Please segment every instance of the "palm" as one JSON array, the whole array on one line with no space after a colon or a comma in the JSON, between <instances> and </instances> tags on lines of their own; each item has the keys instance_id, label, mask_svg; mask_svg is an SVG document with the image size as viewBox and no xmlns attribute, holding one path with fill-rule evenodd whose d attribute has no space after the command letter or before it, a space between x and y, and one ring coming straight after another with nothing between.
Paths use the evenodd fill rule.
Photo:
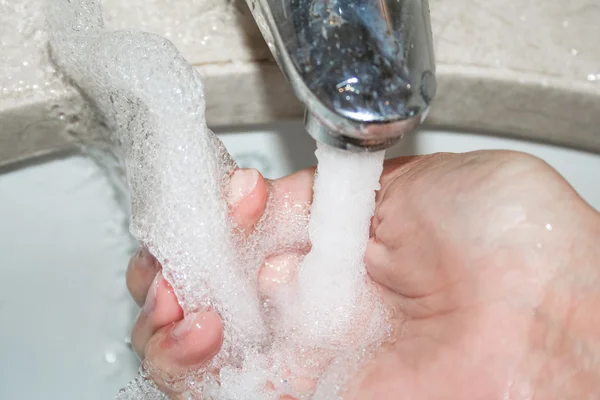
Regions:
<instances>
[{"instance_id":1,"label":"palm","mask_svg":"<svg viewBox=\"0 0 600 400\"><path fill-rule=\"evenodd\" d=\"M366 260L370 275L381 288L385 301L393 311L395 330L392 342L385 345L357 376L347 395L347 400L362 399L484 399L527 398L539 370L532 366L531 348L535 335L536 321L532 313L536 301L544 295L545 285L531 285L542 280L538 269L530 267L537 260L528 252L537 245L529 242L532 228L521 223L520 216L525 210L514 207L512 200L516 199L524 182L514 177L532 166L520 166L509 172L502 170L503 176L498 175L498 165L488 163L473 169L453 169L443 165L440 169L423 172L417 167L414 177L406 177L413 172L402 171L402 179L393 172L384 177L372 230L373 238L367 251ZM519 197L519 204L526 208L527 204ZM406 185L407 179L414 183Z\"/></svg>"},{"instance_id":2,"label":"palm","mask_svg":"<svg viewBox=\"0 0 600 400\"><path fill-rule=\"evenodd\" d=\"M386 301L395 311L394 325L396 329L394 339L383 347L358 375L345 399L399 399L423 400L428 399L500 399L511 390L511 384L524 354L523 341L531 322L528 314L510 305L510 298L480 294L487 292L483 288L498 281L483 273L476 276L466 276L425 297L410 299L389 291L385 295Z\"/></svg>"},{"instance_id":3,"label":"palm","mask_svg":"<svg viewBox=\"0 0 600 400\"><path fill-rule=\"evenodd\" d=\"M535 398L558 398L555 389L565 383L551 381L562 364L573 364L585 338L591 334L585 324L580 326L575 338L565 338L564 328L571 313L572 289L568 282L597 282L596 264L584 261L592 258L588 236L597 234L598 214L583 203L570 186L539 160L512 153L478 152L458 155L441 155L393 160L386 165L377 197L377 207L371 226L371 237L365 256L366 270L392 315L393 334L350 382L345 400L434 400L517 400ZM157 271L142 264L156 264L151 257L133 257L128 273L128 286L138 304L154 305L137 320L132 341L139 355L172 374L202 365L219 350L223 327L215 312L207 312L196 317L202 321L179 344L168 339L174 326L182 325L182 311L169 287L156 284L154 297L148 292ZM312 170L306 170L267 185L261 177L250 192L233 208L232 215L242 233L251 232L265 210L268 190L275 191L271 196L283 195L285 202L309 203L312 196ZM259 275L259 286L263 296L269 296L282 285L289 283L300 255L293 253L291 260L283 254L267 260ZM575 399L582 399L581 392L598 380L590 362L589 371L584 368L576 378L585 382L571 390ZM571 356L549 367L549 357L560 352ZM568 268L571 253L579 253L578 268ZM315 382L299 381L306 390ZM560 228L550 234L553 224ZM557 208L576 212L557 212ZM152 377L161 385L161 377ZM563 257L555 261L553 254Z\"/></svg>"}]
</instances>

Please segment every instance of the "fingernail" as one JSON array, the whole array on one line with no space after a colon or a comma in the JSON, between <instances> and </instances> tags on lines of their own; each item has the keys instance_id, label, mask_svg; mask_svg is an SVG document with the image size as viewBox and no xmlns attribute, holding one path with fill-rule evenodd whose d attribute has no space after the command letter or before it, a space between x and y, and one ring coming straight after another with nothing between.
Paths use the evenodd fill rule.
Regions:
<instances>
[{"instance_id":1,"label":"fingernail","mask_svg":"<svg viewBox=\"0 0 600 400\"><path fill-rule=\"evenodd\" d=\"M139 247L135 254L135 258L143 258L144 256L145 251L146 251L145 247Z\"/></svg>"},{"instance_id":2,"label":"fingernail","mask_svg":"<svg viewBox=\"0 0 600 400\"><path fill-rule=\"evenodd\" d=\"M189 332L196 323L196 319L199 313L190 313L185 316L184 319L179 322L172 330L171 334L175 340L179 340L183 339Z\"/></svg>"},{"instance_id":3,"label":"fingernail","mask_svg":"<svg viewBox=\"0 0 600 400\"><path fill-rule=\"evenodd\" d=\"M143 267L152 269L156 270L160 269L160 264L158 261L150 252L146 247L140 247L137 251L133 257L137 260L136 265Z\"/></svg>"},{"instance_id":4,"label":"fingernail","mask_svg":"<svg viewBox=\"0 0 600 400\"><path fill-rule=\"evenodd\" d=\"M239 169L230 177L228 202L230 207L234 207L238 205L241 199L253 191L257 184L258 183L259 175L258 171L254 169Z\"/></svg>"},{"instance_id":5,"label":"fingernail","mask_svg":"<svg viewBox=\"0 0 600 400\"><path fill-rule=\"evenodd\" d=\"M158 273L150 286L142 311L143 313L147 314L151 313L154 309L156 304L156 298L158 287L164 278L163 279L162 273Z\"/></svg>"}]
</instances>

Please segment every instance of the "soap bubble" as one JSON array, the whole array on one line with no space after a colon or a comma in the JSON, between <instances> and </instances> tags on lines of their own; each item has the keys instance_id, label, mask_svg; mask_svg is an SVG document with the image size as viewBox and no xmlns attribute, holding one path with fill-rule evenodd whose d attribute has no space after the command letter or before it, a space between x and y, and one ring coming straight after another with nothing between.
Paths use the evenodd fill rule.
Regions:
<instances>
[{"instance_id":1,"label":"soap bubble","mask_svg":"<svg viewBox=\"0 0 600 400\"><path fill-rule=\"evenodd\" d=\"M77 86L108 133L114 152L125 166L131 201L131 232L163 264L163 275L171 285L186 315L206 308L219 312L224 326L223 350L203 369L167 379L172 388L188 392L189 396L234 400L268 399L286 393L308 398L293 385L297 376L318 381L321 375L337 377L314 385L324 394L341 385L340 378L351 373L327 373L331 367L338 371L340 357L357 361L366 347L381 340L387 329L385 310L374 293L365 272L363 256L368 241L370 220L384 156L383 152L354 154L319 145L317 152L319 163L310 223L308 219L309 207L271 184L264 216L249 236L244 236L235 230L224 199L229 178L236 166L219 140L206 126L203 84L198 73L168 40L152 34L104 30L99 0L52 0L48 2L47 19L52 56L60 70ZM287 251L302 252L309 247L309 235L313 247L298 267L296 280L282 289L282 295L269 299L277 311L276 318L266 310L257 286L258 273L267 256ZM164 399L148 377L161 373L145 362L141 375L118 394L118 399ZM205 371L218 371L215 376Z\"/></svg>"}]
</instances>

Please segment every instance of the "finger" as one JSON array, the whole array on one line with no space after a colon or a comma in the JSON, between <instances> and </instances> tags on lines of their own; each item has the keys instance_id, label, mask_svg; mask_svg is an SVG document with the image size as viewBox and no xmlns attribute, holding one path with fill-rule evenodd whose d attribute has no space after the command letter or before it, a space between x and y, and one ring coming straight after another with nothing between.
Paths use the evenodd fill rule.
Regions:
<instances>
[{"instance_id":1,"label":"finger","mask_svg":"<svg viewBox=\"0 0 600 400\"><path fill-rule=\"evenodd\" d=\"M233 175L230 182L230 191L228 197L231 213L239 228L243 230L251 227L260 219L265 208L267 194L264 178L255 170L237 170ZM141 308L144 304L150 286L161 266L157 259L145 247L141 247L130 260L127 270L126 277L127 287L133 298Z\"/></svg>"},{"instance_id":2,"label":"finger","mask_svg":"<svg viewBox=\"0 0 600 400\"><path fill-rule=\"evenodd\" d=\"M271 297L276 296L279 291L285 289L296 278L297 268L302 259L302 254L296 252L292 252L271 257L267 259L259 271L258 282L259 291L262 296Z\"/></svg>"},{"instance_id":3,"label":"finger","mask_svg":"<svg viewBox=\"0 0 600 400\"><path fill-rule=\"evenodd\" d=\"M150 339L155 332L168 325L183 318L183 312L177 301L176 297L171 286L164 278L160 271L150 286L146 300L132 331L132 346L135 351L142 360L145 356L145 349Z\"/></svg>"},{"instance_id":4,"label":"finger","mask_svg":"<svg viewBox=\"0 0 600 400\"><path fill-rule=\"evenodd\" d=\"M255 169L238 169L232 175L230 179L227 200L229 206L230 214L240 230L245 231L249 230L259 221L263 214L266 206L267 198L267 189L265 181L261 174Z\"/></svg>"},{"instance_id":5,"label":"finger","mask_svg":"<svg viewBox=\"0 0 600 400\"><path fill-rule=\"evenodd\" d=\"M159 262L150 253L145 247L141 247L130 259L126 274L126 283L129 291L138 306L142 307L146 299L147 294L151 284L161 267Z\"/></svg>"},{"instance_id":6,"label":"finger","mask_svg":"<svg viewBox=\"0 0 600 400\"><path fill-rule=\"evenodd\" d=\"M313 182L315 167L302 170L288 176L272 181L268 185L260 173L254 169L238 169L231 176L227 196L230 212L239 229L248 232L262 217L266 208L268 194L269 190L277 197L283 197L295 204L308 204L312 201L313 191Z\"/></svg>"},{"instance_id":7,"label":"finger","mask_svg":"<svg viewBox=\"0 0 600 400\"><path fill-rule=\"evenodd\" d=\"M218 315L212 311L204 311L196 313L189 314L182 320L159 329L150 339L145 349L146 359L144 363L150 376L164 393L178 393L182 388L178 384L188 371L201 369L219 352L223 341L223 325Z\"/></svg>"},{"instance_id":8,"label":"finger","mask_svg":"<svg viewBox=\"0 0 600 400\"><path fill-rule=\"evenodd\" d=\"M273 181L273 184L277 187L278 191L292 197L296 202L307 203L312 202L314 176L316 167L311 167L299 171L295 173Z\"/></svg>"},{"instance_id":9,"label":"finger","mask_svg":"<svg viewBox=\"0 0 600 400\"><path fill-rule=\"evenodd\" d=\"M310 241L307 227L313 195L313 186L314 168L308 168L274 181L269 182L269 197L268 212L260 223L262 228L257 231L267 232L267 237L263 238L263 243L269 243L266 253L267 257L281 251L292 249L303 252L310 250Z\"/></svg>"},{"instance_id":10,"label":"finger","mask_svg":"<svg viewBox=\"0 0 600 400\"><path fill-rule=\"evenodd\" d=\"M296 280L298 268L304 256L301 252L291 252L268 258L259 271L258 286L260 295L270 300L272 305L270 311L275 322L280 320L278 313L282 311L283 307L290 306L288 302L293 294L288 292L294 288L293 284ZM313 392L316 384L315 379L311 378L314 374L313 369L323 360L316 352L312 352L308 355L299 350L295 353L297 358L294 374L286 367L282 372L282 377L295 393L307 395ZM280 400L295 400L295 398L285 394Z\"/></svg>"}]
</instances>

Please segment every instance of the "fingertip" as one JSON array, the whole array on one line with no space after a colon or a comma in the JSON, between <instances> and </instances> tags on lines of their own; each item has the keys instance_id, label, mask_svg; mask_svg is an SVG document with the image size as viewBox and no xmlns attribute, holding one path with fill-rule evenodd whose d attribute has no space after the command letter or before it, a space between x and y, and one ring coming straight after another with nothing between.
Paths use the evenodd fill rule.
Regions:
<instances>
[{"instance_id":1,"label":"fingertip","mask_svg":"<svg viewBox=\"0 0 600 400\"><path fill-rule=\"evenodd\" d=\"M257 169L238 169L231 177L229 188L228 201L230 213L238 227L243 230L251 228L260 220L266 208L267 196L267 186L264 178Z\"/></svg>"},{"instance_id":2,"label":"fingertip","mask_svg":"<svg viewBox=\"0 0 600 400\"><path fill-rule=\"evenodd\" d=\"M140 357L144 357L145 349L149 339L159 330L183 318L183 311L180 307L173 289L169 283L164 278L160 271L151 284L144 304L132 331L132 344L136 352Z\"/></svg>"},{"instance_id":3,"label":"fingertip","mask_svg":"<svg viewBox=\"0 0 600 400\"><path fill-rule=\"evenodd\" d=\"M161 267L159 261L144 247L142 247L137 250L135 254L130 258L126 273L126 283L128 290L140 308L144 303L151 284Z\"/></svg>"},{"instance_id":4,"label":"fingertip","mask_svg":"<svg viewBox=\"0 0 600 400\"><path fill-rule=\"evenodd\" d=\"M189 314L181 320L173 323L155 334L148 344L146 351L147 360L159 371L174 376L178 375L192 368L198 368L204 365L219 352L223 342L223 324L218 315L212 311L204 311L202 312Z\"/></svg>"},{"instance_id":5,"label":"fingertip","mask_svg":"<svg viewBox=\"0 0 600 400\"><path fill-rule=\"evenodd\" d=\"M167 280L166 281L160 272L156 282L156 303L152 312L154 321L156 326L163 326L172 322L183 318L183 311L178 301L174 290Z\"/></svg>"},{"instance_id":6,"label":"fingertip","mask_svg":"<svg viewBox=\"0 0 600 400\"><path fill-rule=\"evenodd\" d=\"M174 340L175 346L181 350L181 360L184 365L191 366L205 363L217 354L222 345L224 337L224 331L223 324L218 314L213 311L205 311L197 313L191 314L172 327L170 336Z\"/></svg>"}]
</instances>

